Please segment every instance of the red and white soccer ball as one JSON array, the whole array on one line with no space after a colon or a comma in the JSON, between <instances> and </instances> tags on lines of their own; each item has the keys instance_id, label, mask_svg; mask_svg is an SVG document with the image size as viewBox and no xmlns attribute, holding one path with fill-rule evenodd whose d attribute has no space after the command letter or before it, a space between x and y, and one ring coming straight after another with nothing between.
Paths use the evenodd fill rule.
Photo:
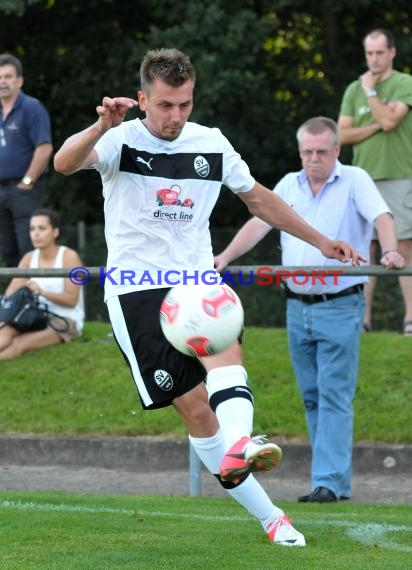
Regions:
<instances>
[{"instance_id":1,"label":"red and white soccer ball","mask_svg":"<svg viewBox=\"0 0 412 570\"><path fill-rule=\"evenodd\" d=\"M162 303L160 311L160 321L163 332L170 343L179 351L190 356L206 356L222 352L237 340L243 329L244 312L240 299L230 287L224 284L206 285L177 285L168 292Z\"/></svg>"}]
</instances>

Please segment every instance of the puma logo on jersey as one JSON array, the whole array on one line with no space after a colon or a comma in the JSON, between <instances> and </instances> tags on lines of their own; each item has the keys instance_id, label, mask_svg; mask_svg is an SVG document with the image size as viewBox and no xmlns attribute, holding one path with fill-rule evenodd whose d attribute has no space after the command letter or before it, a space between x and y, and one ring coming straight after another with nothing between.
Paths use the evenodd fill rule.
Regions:
<instances>
[{"instance_id":1,"label":"puma logo on jersey","mask_svg":"<svg viewBox=\"0 0 412 570\"><path fill-rule=\"evenodd\" d=\"M150 164L150 163L153 159L153 157L151 158L147 161L143 158L139 156L138 156L136 160L136 161L145 164L152 172L152 168Z\"/></svg>"}]
</instances>

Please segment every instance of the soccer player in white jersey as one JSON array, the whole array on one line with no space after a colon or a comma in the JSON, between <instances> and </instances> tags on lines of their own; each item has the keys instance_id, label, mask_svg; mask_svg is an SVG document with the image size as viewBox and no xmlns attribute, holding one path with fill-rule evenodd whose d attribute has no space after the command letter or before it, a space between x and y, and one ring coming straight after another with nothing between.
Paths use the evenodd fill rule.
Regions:
<instances>
[{"instance_id":1,"label":"soccer player in white jersey","mask_svg":"<svg viewBox=\"0 0 412 570\"><path fill-rule=\"evenodd\" d=\"M181 354L168 343L161 332L159 320L160 305L171 283L167 276L213 276L214 262L209 229L209 219L223 183L245 203L250 212L274 226L291 233L319 248L325 256L358 264L362 258L346 242L330 240L307 224L280 198L253 179L246 164L219 130L188 122L193 106L195 70L188 56L175 49L150 50L143 59L140 70L141 86L137 101L127 97L105 98L96 109L98 118L91 126L67 139L54 158L57 172L68 175L82 169L95 168L100 174L103 186L106 237L108 252L105 297L116 340L131 370L143 408L150 409L173 405L187 429L192 446L209 471L214 474L229 494L260 521L272 543L291 546L305 546L304 536L294 528L285 513L274 505L252 472L270 470L280 461L281 451L277 445L252 436L253 399L242 360L241 345L236 343L221 354L195 359ZM146 117L123 122L127 111L138 105Z\"/></svg>"}]
</instances>

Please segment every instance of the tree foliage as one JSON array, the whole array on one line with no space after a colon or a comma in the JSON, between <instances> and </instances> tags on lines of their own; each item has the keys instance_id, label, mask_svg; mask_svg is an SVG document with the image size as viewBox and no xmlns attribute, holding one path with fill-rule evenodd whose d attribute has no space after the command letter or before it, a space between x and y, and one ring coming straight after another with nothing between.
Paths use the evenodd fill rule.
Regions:
<instances>
[{"instance_id":1,"label":"tree foliage","mask_svg":"<svg viewBox=\"0 0 412 570\"><path fill-rule=\"evenodd\" d=\"M410 4L404 0L320 0L281 0L274 2L267 0L212 0L205 2L193 0L1 0L2 34L0 41L0 52L10 51L20 57L25 69L25 90L43 101L51 115L55 149L59 147L69 135L88 126L95 118L95 108L105 94L134 96L139 87L138 67L147 48L175 46L190 54L197 68L198 78L193 119L222 129L249 164L257 179L271 187L286 171L299 167L296 150L295 132L300 123L311 116L319 114L337 117L343 88L364 70L361 38L373 27L388 27L394 32L398 47L397 68L410 72ZM51 170L48 186L48 202L62 211L67 222L85 219L89 224L102 220L100 182L96 173L81 173L65 179ZM218 225L239 225L248 216L243 205L228 192L223 192L222 199L212 221Z\"/></svg>"}]
</instances>

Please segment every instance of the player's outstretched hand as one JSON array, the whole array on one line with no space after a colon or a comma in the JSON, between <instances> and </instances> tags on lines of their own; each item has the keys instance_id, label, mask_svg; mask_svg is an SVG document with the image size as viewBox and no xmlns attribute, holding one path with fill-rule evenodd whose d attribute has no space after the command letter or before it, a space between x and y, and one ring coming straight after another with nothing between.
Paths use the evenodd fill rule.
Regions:
<instances>
[{"instance_id":1,"label":"player's outstretched hand","mask_svg":"<svg viewBox=\"0 0 412 570\"><path fill-rule=\"evenodd\" d=\"M126 97L117 97L113 98L107 97L103 97L102 104L96 107L96 111L99 117L99 126L102 131L106 131L113 127L115 127L122 123L127 112L139 105L136 100Z\"/></svg>"},{"instance_id":2,"label":"player's outstretched hand","mask_svg":"<svg viewBox=\"0 0 412 570\"><path fill-rule=\"evenodd\" d=\"M362 262L367 262L366 258L362 256L345 241L331 240L326 240L325 244L321 248L322 253L325 257L338 260L344 263L351 261L352 266L358 266Z\"/></svg>"}]
</instances>

